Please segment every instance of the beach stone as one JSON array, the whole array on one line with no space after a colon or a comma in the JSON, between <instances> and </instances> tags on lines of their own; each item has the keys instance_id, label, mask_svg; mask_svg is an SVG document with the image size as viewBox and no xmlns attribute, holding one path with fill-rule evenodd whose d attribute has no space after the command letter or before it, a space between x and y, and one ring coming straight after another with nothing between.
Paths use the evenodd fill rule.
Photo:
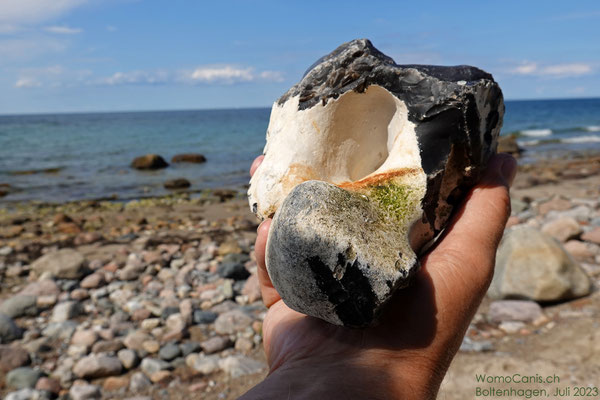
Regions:
<instances>
[{"instance_id":1,"label":"beach stone","mask_svg":"<svg viewBox=\"0 0 600 400\"><path fill-rule=\"evenodd\" d=\"M146 154L148 155L141 156L134 159L131 164L132 168L144 170L144 169L148 169L152 170L165 168L169 165L160 155L154 154Z\"/></svg>"},{"instance_id":2,"label":"beach stone","mask_svg":"<svg viewBox=\"0 0 600 400\"><path fill-rule=\"evenodd\" d=\"M229 375L233 378L237 378L241 376L258 373L265 369L266 365L260 362L248 357L239 355L229 356L223 359L219 360L219 368Z\"/></svg>"},{"instance_id":3,"label":"beach stone","mask_svg":"<svg viewBox=\"0 0 600 400\"><path fill-rule=\"evenodd\" d=\"M247 297L250 304L261 299L262 297L260 286L257 274L252 274L246 281L242 289L241 293Z\"/></svg>"},{"instance_id":4,"label":"beach stone","mask_svg":"<svg viewBox=\"0 0 600 400\"><path fill-rule=\"evenodd\" d=\"M36 298L35 296L27 295L16 295L4 301L0 305L0 312L12 318L16 318L24 316L36 316L38 313Z\"/></svg>"},{"instance_id":5,"label":"beach stone","mask_svg":"<svg viewBox=\"0 0 600 400\"><path fill-rule=\"evenodd\" d=\"M110 376L119 375L122 371L122 365L118 358L110 356L93 354L83 358L76 363L73 368L73 373L80 378L89 379L101 378Z\"/></svg>"},{"instance_id":6,"label":"beach stone","mask_svg":"<svg viewBox=\"0 0 600 400\"><path fill-rule=\"evenodd\" d=\"M11 342L22 337L22 331L10 317L4 314L0 314L0 344L7 343Z\"/></svg>"},{"instance_id":7,"label":"beach stone","mask_svg":"<svg viewBox=\"0 0 600 400\"><path fill-rule=\"evenodd\" d=\"M200 347L201 346L205 354L210 354L214 353L219 352L229 347L231 347L232 343L228 337L220 336L215 336L200 343Z\"/></svg>"},{"instance_id":8,"label":"beach stone","mask_svg":"<svg viewBox=\"0 0 600 400\"><path fill-rule=\"evenodd\" d=\"M148 340L144 342L143 343L143 350L144 350L148 353L152 354L157 353L160 349L160 344L158 341L154 340Z\"/></svg>"},{"instance_id":9,"label":"beach stone","mask_svg":"<svg viewBox=\"0 0 600 400\"><path fill-rule=\"evenodd\" d=\"M135 351L128 349L122 349L118 351L117 356L122 364L126 369L131 369L135 367L139 363L139 359Z\"/></svg>"},{"instance_id":10,"label":"beach stone","mask_svg":"<svg viewBox=\"0 0 600 400\"><path fill-rule=\"evenodd\" d=\"M574 206L570 200L560 197L554 197L550 200L542 203L538 206L538 211L540 215L545 215L551 211L563 211L571 209Z\"/></svg>"},{"instance_id":11,"label":"beach stone","mask_svg":"<svg viewBox=\"0 0 600 400\"><path fill-rule=\"evenodd\" d=\"M499 324L499 329L506 333L510 334L514 334L520 332L524 327L525 329L525 325L523 322L519 321L504 321Z\"/></svg>"},{"instance_id":12,"label":"beach stone","mask_svg":"<svg viewBox=\"0 0 600 400\"><path fill-rule=\"evenodd\" d=\"M43 374L40 370L35 369L27 367L21 367L14 369L7 373L5 380L8 387L15 389L34 388L38 380Z\"/></svg>"},{"instance_id":13,"label":"beach stone","mask_svg":"<svg viewBox=\"0 0 600 400\"><path fill-rule=\"evenodd\" d=\"M594 259L595 252L590 249L588 244L585 243L578 240L570 240L564 244L564 249L576 259L581 261L582 260L586 261Z\"/></svg>"},{"instance_id":14,"label":"beach stone","mask_svg":"<svg viewBox=\"0 0 600 400\"><path fill-rule=\"evenodd\" d=\"M485 340L481 340L476 341L472 339L465 335L462 342L459 350L465 352L486 352L493 351L494 347L492 342Z\"/></svg>"},{"instance_id":15,"label":"beach stone","mask_svg":"<svg viewBox=\"0 0 600 400\"><path fill-rule=\"evenodd\" d=\"M129 383L129 378L125 377L108 377L104 382L102 388L105 391L111 392L114 391L118 391L120 390L128 387L130 382Z\"/></svg>"},{"instance_id":16,"label":"beach stone","mask_svg":"<svg viewBox=\"0 0 600 400\"><path fill-rule=\"evenodd\" d=\"M92 353L115 353L124 348L123 341L119 338L108 340L101 340L95 343L92 347Z\"/></svg>"},{"instance_id":17,"label":"beach stone","mask_svg":"<svg viewBox=\"0 0 600 400\"><path fill-rule=\"evenodd\" d=\"M127 335L123 341L123 344L129 349L139 351L143 350L143 343L148 340L152 340L152 337L146 333L140 330L131 332Z\"/></svg>"},{"instance_id":18,"label":"beach stone","mask_svg":"<svg viewBox=\"0 0 600 400\"><path fill-rule=\"evenodd\" d=\"M89 275L83 279L80 283L80 287L86 289L94 289L99 287L105 284L104 274L100 273L94 273L90 275Z\"/></svg>"},{"instance_id":19,"label":"beach stone","mask_svg":"<svg viewBox=\"0 0 600 400\"><path fill-rule=\"evenodd\" d=\"M158 371L165 370L170 368L170 364L162 360L151 358L144 358L141 363L140 367L143 372L149 377L153 374Z\"/></svg>"},{"instance_id":20,"label":"beach stone","mask_svg":"<svg viewBox=\"0 0 600 400\"><path fill-rule=\"evenodd\" d=\"M12 247L8 246L2 246L4 247L0 247L0 256L7 256L11 254L12 254L13 251ZM0 196L1 198L1 194Z\"/></svg>"},{"instance_id":21,"label":"beach stone","mask_svg":"<svg viewBox=\"0 0 600 400\"><path fill-rule=\"evenodd\" d=\"M19 295L40 296L58 296L60 293L60 289L54 281L50 279L44 279L35 282L29 283L24 289L19 292Z\"/></svg>"},{"instance_id":22,"label":"beach stone","mask_svg":"<svg viewBox=\"0 0 600 400\"><path fill-rule=\"evenodd\" d=\"M181 344L180 349L181 347L181 352L183 357L187 357L188 355L198 351L201 349L200 343L199 343L192 341Z\"/></svg>"},{"instance_id":23,"label":"beach stone","mask_svg":"<svg viewBox=\"0 0 600 400\"><path fill-rule=\"evenodd\" d=\"M153 373L150 377L151 382L156 383L164 383L170 381L172 378L172 374L170 371L164 370L163 370Z\"/></svg>"},{"instance_id":24,"label":"beach stone","mask_svg":"<svg viewBox=\"0 0 600 400\"><path fill-rule=\"evenodd\" d=\"M56 278L63 279L80 279L86 274L85 259L82 254L72 249L60 249L46 254L34 261L31 265L31 269L39 276L45 273L49 274Z\"/></svg>"},{"instance_id":25,"label":"beach stone","mask_svg":"<svg viewBox=\"0 0 600 400\"><path fill-rule=\"evenodd\" d=\"M195 310L193 314L193 322L196 324L208 324L212 323L217 319L219 314L211 311L201 310Z\"/></svg>"},{"instance_id":26,"label":"beach stone","mask_svg":"<svg viewBox=\"0 0 600 400\"><path fill-rule=\"evenodd\" d=\"M7 372L14 369L30 364L30 359L29 355L27 351L19 347L14 347L6 345L0 345L0 372Z\"/></svg>"},{"instance_id":27,"label":"beach stone","mask_svg":"<svg viewBox=\"0 0 600 400\"><path fill-rule=\"evenodd\" d=\"M232 262L222 262L219 266L217 270L218 275L224 278L238 280L245 280L250 276L250 272L246 268L244 264Z\"/></svg>"},{"instance_id":28,"label":"beach stone","mask_svg":"<svg viewBox=\"0 0 600 400\"><path fill-rule=\"evenodd\" d=\"M252 350L254 346L254 345L253 341L247 338L243 337L239 337L235 342L235 349L242 352L246 353Z\"/></svg>"},{"instance_id":29,"label":"beach stone","mask_svg":"<svg viewBox=\"0 0 600 400\"><path fill-rule=\"evenodd\" d=\"M215 372L219 369L219 361L220 359L218 355L209 356L201 355L198 357L196 357L191 361L193 369L205 375L208 375Z\"/></svg>"},{"instance_id":30,"label":"beach stone","mask_svg":"<svg viewBox=\"0 0 600 400\"><path fill-rule=\"evenodd\" d=\"M36 390L30 388L26 388L18 391L12 392L7 395L3 400L49 400L49 398L42 393Z\"/></svg>"},{"instance_id":31,"label":"beach stone","mask_svg":"<svg viewBox=\"0 0 600 400\"><path fill-rule=\"evenodd\" d=\"M590 293L591 284L588 276L579 265L554 238L533 228L518 226L507 231L502 239L497 253L494 277L487 294L494 299L526 299L545 302L565 300L584 296Z\"/></svg>"},{"instance_id":32,"label":"beach stone","mask_svg":"<svg viewBox=\"0 0 600 400\"><path fill-rule=\"evenodd\" d=\"M129 388L133 393L143 391L148 388L153 384L146 376L143 372L137 372L131 375Z\"/></svg>"},{"instance_id":33,"label":"beach stone","mask_svg":"<svg viewBox=\"0 0 600 400\"><path fill-rule=\"evenodd\" d=\"M163 185L166 189L182 189L189 188L191 185L190 181L184 178L175 178L177 179L173 179L165 181Z\"/></svg>"},{"instance_id":34,"label":"beach stone","mask_svg":"<svg viewBox=\"0 0 600 400\"><path fill-rule=\"evenodd\" d=\"M206 159L204 155L197 153L187 153L183 154L178 154L172 157L171 162L174 163L202 163L206 162Z\"/></svg>"},{"instance_id":35,"label":"beach stone","mask_svg":"<svg viewBox=\"0 0 600 400\"><path fill-rule=\"evenodd\" d=\"M589 242L600 245L600 227L595 227L595 228L589 231L582 234L581 239L587 242Z\"/></svg>"},{"instance_id":36,"label":"beach stone","mask_svg":"<svg viewBox=\"0 0 600 400\"><path fill-rule=\"evenodd\" d=\"M69 393L71 400L98 400L102 398L101 388L97 385L85 384L77 384L79 385L74 385L70 388Z\"/></svg>"},{"instance_id":37,"label":"beach stone","mask_svg":"<svg viewBox=\"0 0 600 400\"><path fill-rule=\"evenodd\" d=\"M91 330L81 330L75 332L71 337L71 344L76 345L81 345L85 346L89 348L98 340L98 335L95 331Z\"/></svg>"},{"instance_id":38,"label":"beach stone","mask_svg":"<svg viewBox=\"0 0 600 400\"><path fill-rule=\"evenodd\" d=\"M55 396L58 396L62 388L58 380L46 377L40 377L37 382L35 388L36 390L41 391L49 392Z\"/></svg>"},{"instance_id":39,"label":"beach stone","mask_svg":"<svg viewBox=\"0 0 600 400\"><path fill-rule=\"evenodd\" d=\"M82 313L83 309L81 304L77 301L64 301L66 302L59 303L54 307L51 320L53 322L63 322L74 318L78 316Z\"/></svg>"},{"instance_id":40,"label":"beach stone","mask_svg":"<svg viewBox=\"0 0 600 400\"><path fill-rule=\"evenodd\" d=\"M574 219L569 217L564 217L545 223L542 227L542 232L546 233L560 241L565 242L571 239L575 239L582 233L582 229L578 222Z\"/></svg>"},{"instance_id":41,"label":"beach stone","mask_svg":"<svg viewBox=\"0 0 600 400\"><path fill-rule=\"evenodd\" d=\"M158 353L159 357L164 360L166 361L170 361L180 356L181 354L181 350L177 344L173 343L169 343L160 348L160 349Z\"/></svg>"},{"instance_id":42,"label":"beach stone","mask_svg":"<svg viewBox=\"0 0 600 400\"><path fill-rule=\"evenodd\" d=\"M69 340L72 335L77 327L77 323L70 320L60 322L52 322L45 327L42 331L42 333L45 337L64 340Z\"/></svg>"},{"instance_id":43,"label":"beach stone","mask_svg":"<svg viewBox=\"0 0 600 400\"><path fill-rule=\"evenodd\" d=\"M491 322L496 323L500 323L504 321L518 321L530 323L543 316L543 312L538 303L532 301L512 300L501 300L492 302L489 309L488 316Z\"/></svg>"},{"instance_id":44,"label":"beach stone","mask_svg":"<svg viewBox=\"0 0 600 400\"><path fill-rule=\"evenodd\" d=\"M252 324L252 318L242 311L237 309L232 310L222 314L215 320L214 327L215 332L221 335L226 335L233 334L239 331L243 330Z\"/></svg>"}]
</instances>

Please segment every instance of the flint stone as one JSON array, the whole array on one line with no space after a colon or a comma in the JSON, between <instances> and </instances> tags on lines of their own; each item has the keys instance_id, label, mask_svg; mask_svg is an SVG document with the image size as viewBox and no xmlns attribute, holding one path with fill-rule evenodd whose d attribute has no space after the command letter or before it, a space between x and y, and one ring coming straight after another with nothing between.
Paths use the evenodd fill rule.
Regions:
<instances>
[{"instance_id":1,"label":"flint stone","mask_svg":"<svg viewBox=\"0 0 600 400\"><path fill-rule=\"evenodd\" d=\"M61 249L46 254L35 261L31 264L31 268L39 277L44 273L50 273L53 277L61 279L79 279L83 277L86 272L84 255L72 249Z\"/></svg>"},{"instance_id":2,"label":"flint stone","mask_svg":"<svg viewBox=\"0 0 600 400\"><path fill-rule=\"evenodd\" d=\"M530 227L519 226L510 229L505 233L497 252L495 274L487 294L494 299L527 299L542 302L566 300L584 296L590 293L591 287L590 279L582 268L564 249L555 239L548 235Z\"/></svg>"},{"instance_id":3,"label":"flint stone","mask_svg":"<svg viewBox=\"0 0 600 400\"><path fill-rule=\"evenodd\" d=\"M38 312L37 305L36 297L28 295L16 295L6 300L0 304L0 313L7 315L12 318L17 318L23 316L36 316Z\"/></svg>"},{"instance_id":4,"label":"flint stone","mask_svg":"<svg viewBox=\"0 0 600 400\"><path fill-rule=\"evenodd\" d=\"M298 83L279 99L273 106L263 161L252 178L248 195L252 211L261 219L274 217L267 244L266 263L273 284L288 307L338 325L362 327L372 324L395 290L407 286L418 267L416 253L445 227L455 205L478 180L496 148L504 111L503 98L499 87L490 74L470 66L447 67L416 65L399 65L376 49L368 40L355 40L341 46L315 63Z\"/></svg>"},{"instance_id":5,"label":"flint stone","mask_svg":"<svg viewBox=\"0 0 600 400\"><path fill-rule=\"evenodd\" d=\"M7 343L11 342L22 337L22 331L10 317L1 313L0 314L0 344Z\"/></svg>"}]
</instances>

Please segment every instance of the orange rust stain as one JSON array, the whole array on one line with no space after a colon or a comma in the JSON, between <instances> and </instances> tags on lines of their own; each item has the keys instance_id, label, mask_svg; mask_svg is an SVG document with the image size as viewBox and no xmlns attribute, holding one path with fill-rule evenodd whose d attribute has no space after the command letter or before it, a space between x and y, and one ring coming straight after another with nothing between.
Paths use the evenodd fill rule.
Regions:
<instances>
[{"instance_id":1,"label":"orange rust stain","mask_svg":"<svg viewBox=\"0 0 600 400\"><path fill-rule=\"evenodd\" d=\"M337 185L338 187L349 190L359 190L365 188L365 187L376 186L383 184L387 184L391 180L395 178L404 176L415 175L421 172L423 170L416 168L403 168L392 170L375 175L367 177L357 181L351 182L343 182Z\"/></svg>"},{"instance_id":2,"label":"orange rust stain","mask_svg":"<svg viewBox=\"0 0 600 400\"><path fill-rule=\"evenodd\" d=\"M312 123L312 125L319 134L321 133L321 131L318 127L315 121L311 121Z\"/></svg>"},{"instance_id":3,"label":"orange rust stain","mask_svg":"<svg viewBox=\"0 0 600 400\"><path fill-rule=\"evenodd\" d=\"M303 164L295 163L290 165L288 169L282 178L281 183L283 191L286 195L296 186L301 183L310 180L320 179L312 168Z\"/></svg>"}]
</instances>

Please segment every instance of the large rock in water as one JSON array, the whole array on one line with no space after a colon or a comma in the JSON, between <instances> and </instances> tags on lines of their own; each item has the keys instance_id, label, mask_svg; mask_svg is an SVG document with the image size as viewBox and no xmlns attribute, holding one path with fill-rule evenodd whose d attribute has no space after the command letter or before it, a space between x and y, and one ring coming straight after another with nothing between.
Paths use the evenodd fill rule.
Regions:
<instances>
[{"instance_id":1,"label":"large rock in water","mask_svg":"<svg viewBox=\"0 0 600 400\"><path fill-rule=\"evenodd\" d=\"M340 325L359 327L371 324L395 290L406 286L418 268L417 252L443 229L455 206L476 182L496 149L504 108L501 91L491 75L477 68L466 66L449 67L416 65L396 65L393 60L380 52L367 40L355 40L341 46L315 63L300 81L273 105L267 136L264 160L252 178L249 196L251 209L262 219L274 217L267 244L267 268L274 285L287 305L296 310Z\"/></svg>"},{"instance_id":2,"label":"large rock in water","mask_svg":"<svg viewBox=\"0 0 600 400\"><path fill-rule=\"evenodd\" d=\"M148 155L141 156L134 159L131 164L132 168L144 170L144 169L148 169L152 170L165 168L170 165L159 155L155 154L146 154Z\"/></svg>"},{"instance_id":3,"label":"large rock in water","mask_svg":"<svg viewBox=\"0 0 600 400\"><path fill-rule=\"evenodd\" d=\"M590 294L591 284L589 277L579 265L563 248L555 239L544 233L529 227L516 227L507 231L501 242L497 253L495 274L487 295L496 300L502 298L527 299L543 302L550 302L575 298Z\"/></svg>"}]
</instances>

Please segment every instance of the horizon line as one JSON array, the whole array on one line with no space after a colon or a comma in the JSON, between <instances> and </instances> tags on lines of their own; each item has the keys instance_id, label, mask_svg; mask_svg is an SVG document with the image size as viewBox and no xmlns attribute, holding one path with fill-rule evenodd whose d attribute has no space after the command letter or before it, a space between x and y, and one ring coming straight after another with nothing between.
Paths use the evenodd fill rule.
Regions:
<instances>
[{"instance_id":1,"label":"horizon line","mask_svg":"<svg viewBox=\"0 0 600 400\"><path fill-rule=\"evenodd\" d=\"M81 111L35 112L27 112L9 113L5 114L0 112L0 117L34 116L55 115L71 115L94 114L113 114L166 112L206 111L221 111L240 110L263 109L269 109L273 106L251 106L237 107L198 108L149 109L127 110L105 110ZM517 102L540 101L553 101L576 100L591 100L600 99L600 96L593 96L589 97L543 98L522 98L504 99L505 102Z\"/></svg>"}]
</instances>

